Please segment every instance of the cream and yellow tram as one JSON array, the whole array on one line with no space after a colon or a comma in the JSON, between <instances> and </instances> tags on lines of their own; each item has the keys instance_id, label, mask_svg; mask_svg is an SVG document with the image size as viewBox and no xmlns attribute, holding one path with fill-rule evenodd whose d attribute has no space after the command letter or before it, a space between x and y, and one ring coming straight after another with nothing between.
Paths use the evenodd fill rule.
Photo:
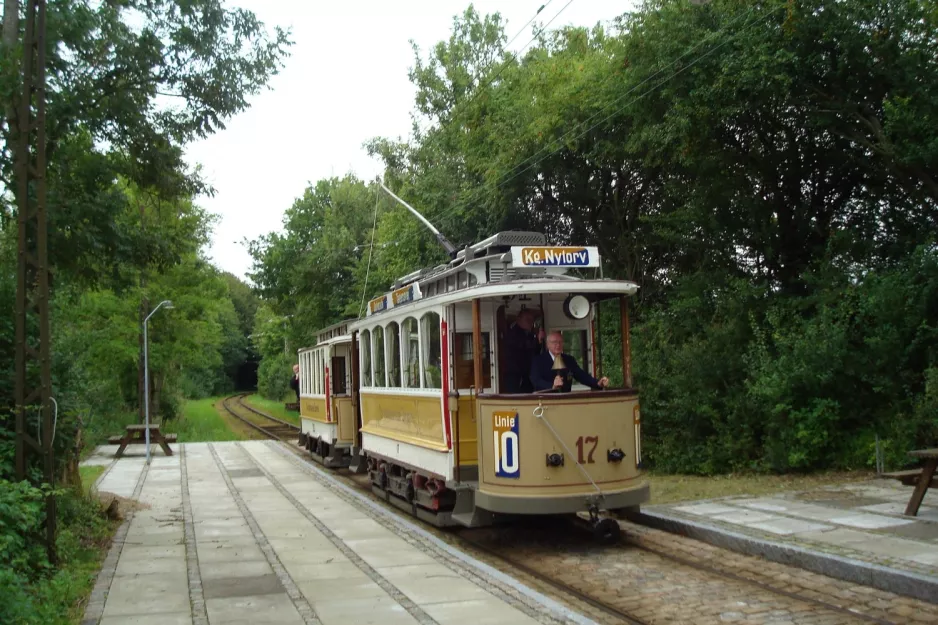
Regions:
<instances>
[{"instance_id":1,"label":"cream and yellow tram","mask_svg":"<svg viewBox=\"0 0 938 625\"><path fill-rule=\"evenodd\" d=\"M548 246L542 234L507 231L461 250L450 263L403 277L390 292L369 302L365 317L349 324L352 357L357 359L352 398L360 417L360 446L375 493L433 524L476 526L491 523L500 514L564 514L589 511L595 520L597 511L633 509L648 499L649 487L641 469L640 414L637 392L631 388L627 298L639 289L633 282L572 277L569 270L600 266L597 248ZM512 394L505 393L506 332L521 309L532 308L548 330L562 332L569 353L595 378L601 375L595 323L597 301L619 298L622 312L624 389L593 391L575 384L569 393L543 392Z\"/></svg>"},{"instance_id":2,"label":"cream and yellow tram","mask_svg":"<svg viewBox=\"0 0 938 625\"><path fill-rule=\"evenodd\" d=\"M359 420L356 409L352 402L351 338L348 328L350 321L345 321L326 328L317 332L317 346L298 350L300 369L300 413L301 425L300 444L310 451L315 459L328 467L348 467L357 460L353 448L357 446Z\"/></svg>"}]
</instances>

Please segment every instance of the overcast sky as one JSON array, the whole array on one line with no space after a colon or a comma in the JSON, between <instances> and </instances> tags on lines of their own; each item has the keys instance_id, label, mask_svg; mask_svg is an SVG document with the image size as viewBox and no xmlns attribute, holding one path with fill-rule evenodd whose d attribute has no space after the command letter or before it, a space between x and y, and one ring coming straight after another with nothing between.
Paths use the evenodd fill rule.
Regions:
<instances>
[{"instance_id":1,"label":"overcast sky","mask_svg":"<svg viewBox=\"0 0 938 625\"><path fill-rule=\"evenodd\" d=\"M251 265L243 240L281 229L283 213L312 181L351 172L363 179L373 179L381 170L381 164L367 155L361 145L375 136L407 137L410 131L414 92L407 76L414 57L408 40L414 40L424 52L450 35L453 17L471 4L463 0L238 0L231 3L253 11L265 24L291 28L294 45L281 73L272 80L269 89L251 99L251 107L228 123L227 129L188 147L189 164L201 164L207 181L216 189L216 196L200 198L200 204L220 217L209 253L216 266L242 278ZM545 24L559 13L549 29L567 25L590 26L613 19L634 4L629 0L551 0L534 23ZM478 0L473 3L480 14L499 12L507 22L506 35L510 40L547 0ZM532 39L532 24L510 46L518 52Z\"/></svg>"}]
</instances>

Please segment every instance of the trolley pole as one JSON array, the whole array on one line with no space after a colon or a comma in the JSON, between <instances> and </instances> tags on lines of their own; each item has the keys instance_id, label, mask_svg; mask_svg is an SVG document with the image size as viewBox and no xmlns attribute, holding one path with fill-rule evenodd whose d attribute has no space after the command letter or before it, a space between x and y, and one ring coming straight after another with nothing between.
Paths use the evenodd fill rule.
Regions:
<instances>
[{"instance_id":1,"label":"trolley pole","mask_svg":"<svg viewBox=\"0 0 938 625\"><path fill-rule=\"evenodd\" d=\"M15 309L16 353L15 362L15 477L19 482L31 476L29 454L39 455L44 483L54 487L55 473L53 447L54 426L51 402L51 339L49 309L49 283L46 190L45 76L46 0L26 0L22 69L23 90L15 121L10 120L11 136L15 127L15 141L10 142L15 148L15 189L17 204L18 243L17 286ZM56 501L50 493L45 500L45 541L50 561L55 561ZM28 428L28 415L38 408L41 426L35 438Z\"/></svg>"}]
</instances>

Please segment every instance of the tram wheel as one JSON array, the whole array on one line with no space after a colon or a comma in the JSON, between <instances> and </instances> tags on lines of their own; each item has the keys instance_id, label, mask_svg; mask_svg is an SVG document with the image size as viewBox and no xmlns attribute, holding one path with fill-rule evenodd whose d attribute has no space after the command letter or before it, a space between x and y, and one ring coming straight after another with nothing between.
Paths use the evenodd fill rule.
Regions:
<instances>
[{"instance_id":1,"label":"tram wheel","mask_svg":"<svg viewBox=\"0 0 938 625\"><path fill-rule=\"evenodd\" d=\"M618 540L620 533L620 527L616 520L609 518L600 518L594 523L592 529L594 537L600 542L604 544L612 544Z\"/></svg>"}]
</instances>

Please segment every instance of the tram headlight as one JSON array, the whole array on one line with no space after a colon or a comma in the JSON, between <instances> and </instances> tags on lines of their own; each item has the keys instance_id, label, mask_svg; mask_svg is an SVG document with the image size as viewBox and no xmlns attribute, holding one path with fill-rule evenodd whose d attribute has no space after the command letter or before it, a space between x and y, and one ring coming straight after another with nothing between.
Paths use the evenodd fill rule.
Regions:
<instances>
[{"instance_id":1,"label":"tram headlight","mask_svg":"<svg viewBox=\"0 0 938 625\"><path fill-rule=\"evenodd\" d=\"M559 467L564 466L564 458L563 454L553 453L555 454L548 454L546 457L546 465L549 467Z\"/></svg>"},{"instance_id":2,"label":"tram headlight","mask_svg":"<svg viewBox=\"0 0 938 625\"><path fill-rule=\"evenodd\" d=\"M616 448L607 451L607 458L608 462L612 462L616 463L620 462L625 458L625 454L623 450Z\"/></svg>"},{"instance_id":3,"label":"tram headlight","mask_svg":"<svg viewBox=\"0 0 938 625\"><path fill-rule=\"evenodd\" d=\"M586 296L578 294L572 294L566 298L563 304L563 311L566 316L573 320L581 320L586 318L590 312L590 301Z\"/></svg>"}]
</instances>

